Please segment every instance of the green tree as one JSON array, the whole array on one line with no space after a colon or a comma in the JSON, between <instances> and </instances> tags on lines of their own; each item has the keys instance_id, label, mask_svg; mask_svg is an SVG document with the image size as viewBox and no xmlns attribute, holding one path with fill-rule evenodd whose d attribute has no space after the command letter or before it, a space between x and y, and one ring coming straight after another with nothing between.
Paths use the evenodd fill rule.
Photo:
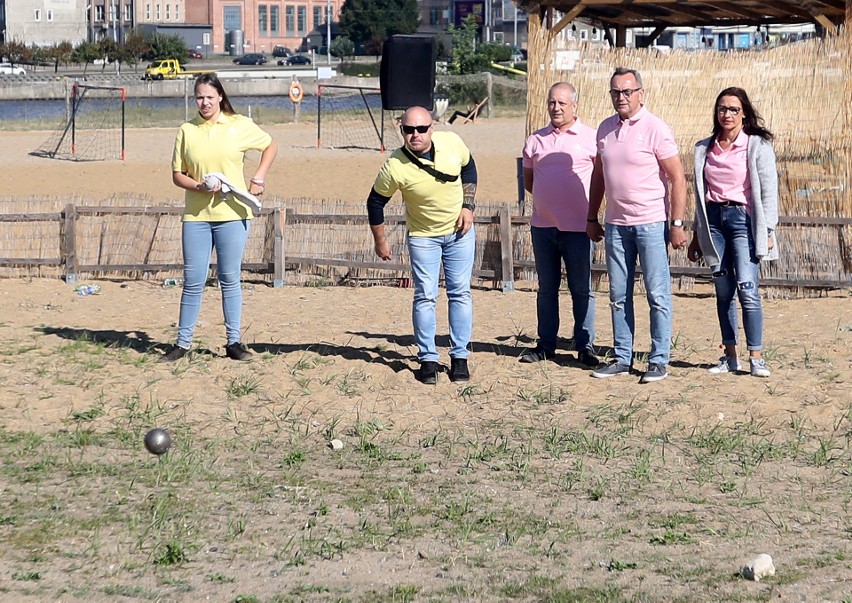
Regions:
<instances>
[{"instance_id":1,"label":"green tree","mask_svg":"<svg viewBox=\"0 0 852 603\"><path fill-rule=\"evenodd\" d=\"M353 41L349 38L345 36L339 36L333 40L330 47L330 51L331 55L337 58L343 58L354 55L355 51L355 46Z\"/></svg>"},{"instance_id":2,"label":"green tree","mask_svg":"<svg viewBox=\"0 0 852 603\"><path fill-rule=\"evenodd\" d=\"M383 40L395 34L409 34L416 31L420 20L417 0L345 0L340 13L340 25L345 35L351 39L358 48L367 43L376 40Z\"/></svg>"},{"instance_id":3,"label":"green tree","mask_svg":"<svg viewBox=\"0 0 852 603\"><path fill-rule=\"evenodd\" d=\"M150 48L142 57L147 60L173 59L177 59L182 63L187 61L187 51L185 39L178 35L167 35L156 33L147 38L147 42Z\"/></svg>"},{"instance_id":4,"label":"green tree","mask_svg":"<svg viewBox=\"0 0 852 603\"><path fill-rule=\"evenodd\" d=\"M27 63L31 62L32 54L31 49L22 42L17 40L12 40L0 46L0 53L8 59L10 63Z\"/></svg>"},{"instance_id":5,"label":"green tree","mask_svg":"<svg viewBox=\"0 0 852 603\"><path fill-rule=\"evenodd\" d=\"M87 42L83 42L77 46L72 53L71 60L76 63L80 63L84 65L84 76L86 73L88 65L101 57L101 52L97 44Z\"/></svg>"},{"instance_id":6,"label":"green tree","mask_svg":"<svg viewBox=\"0 0 852 603\"><path fill-rule=\"evenodd\" d=\"M478 20L474 14L470 14L463 20L461 28L457 28L451 25L449 29L453 40L453 60L448 70L454 74L473 74L488 70L490 63L487 56L481 53L477 52L476 39L478 32Z\"/></svg>"},{"instance_id":7,"label":"green tree","mask_svg":"<svg viewBox=\"0 0 852 603\"><path fill-rule=\"evenodd\" d=\"M144 56L150 50L150 46L145 36L136 29L132 29L125 38L124 49L124 56L123 61L128 64L136 68L140 58Z\"/></svg>"},{"instance_id":8,"label":"green tree","mask_svg":"<svg viewBox=\"0 0 852 603\"><path fill-rule=\"evenodd\" d=\"M49 58L54 62L54 72L57 73L60 63L67 65L71 60L74 48L71 42L66 40L52 46L47 49Z\"/></svg>"}]
</instances>

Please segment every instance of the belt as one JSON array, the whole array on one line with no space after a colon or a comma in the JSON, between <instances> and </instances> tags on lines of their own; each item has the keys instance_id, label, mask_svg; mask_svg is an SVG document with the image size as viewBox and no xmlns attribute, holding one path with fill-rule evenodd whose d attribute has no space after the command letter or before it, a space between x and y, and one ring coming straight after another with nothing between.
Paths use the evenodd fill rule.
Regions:
<instances>
[{"instance_id":1,"label":"belt","mask_svg":"<svg viewBox=\"0 0 852 603\"><path fill-rule=\"evenodd\" d=\"M736 207L743 206L746 204L732 201L719 202L711 201L710 204L725 207L729 207L733 206Z\"/></svg>"}]
</instances>

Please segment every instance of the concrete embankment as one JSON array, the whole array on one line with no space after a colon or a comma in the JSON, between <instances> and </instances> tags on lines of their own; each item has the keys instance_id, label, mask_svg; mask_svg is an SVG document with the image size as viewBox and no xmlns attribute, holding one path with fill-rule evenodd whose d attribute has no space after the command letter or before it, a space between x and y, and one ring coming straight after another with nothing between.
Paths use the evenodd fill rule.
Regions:
<instances>
[{"instance_id":1,"label":"concrete embankment","mask_svg":"<svg viewBox=\"0 0 852 603\"><path fill-rule=\"evenodd\" d=\"M27 75L23 76L0 76L0 101L9 100L66 99L75 82L95 86L109 86L125 88L128 98L159 97L184 97L192 94L193 78L157 81L143 81L140 74L119 75L98 73L84 76ZM287 95L291 81L295 78L301 83L306 95L316 95L318 83L379 88L378 78L363 78L343 76L317 80L316 71L288 72L269 70L250 73L219 71L219 75L229 95L234 97L247 96L272 96Z\"/></svg>"}]
</instances>

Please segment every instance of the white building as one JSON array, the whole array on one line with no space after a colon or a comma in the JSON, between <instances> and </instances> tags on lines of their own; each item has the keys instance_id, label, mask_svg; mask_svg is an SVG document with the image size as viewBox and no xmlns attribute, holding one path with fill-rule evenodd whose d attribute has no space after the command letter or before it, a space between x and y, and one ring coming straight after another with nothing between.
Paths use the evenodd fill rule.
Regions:
<instances>
[{"instance_id":1,"label":"white building","mask_svg":"<svg viewBox=\"0 0 852 603\"><path fill-rule=\"evenodd\" d=\"M64 41L68 41L76 45L86 40L87 30L86 8L87 0L0 0L0 41L7 42L17 41L29 45L49 46Z\"/></svg>"}]
</instances>

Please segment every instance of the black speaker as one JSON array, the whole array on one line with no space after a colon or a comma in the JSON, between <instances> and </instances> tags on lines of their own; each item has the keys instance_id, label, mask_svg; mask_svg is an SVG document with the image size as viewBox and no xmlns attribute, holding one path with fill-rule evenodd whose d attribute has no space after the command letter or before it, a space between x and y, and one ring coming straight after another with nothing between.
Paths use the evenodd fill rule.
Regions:
<instances>
[{"instance_id":1,"label":"black speaker","mask_svg":"<svg viewBox=\"0 0 852 603\"><path fill-rule=\"evenodd\" d=\"M434 36L414 35L394 35L384 41L380 73L380 84L383 109L388 110L406 109L412 106L421 106L431 111L434 104L435 68L437 49Z\"/></svg>"}]
</instances>

